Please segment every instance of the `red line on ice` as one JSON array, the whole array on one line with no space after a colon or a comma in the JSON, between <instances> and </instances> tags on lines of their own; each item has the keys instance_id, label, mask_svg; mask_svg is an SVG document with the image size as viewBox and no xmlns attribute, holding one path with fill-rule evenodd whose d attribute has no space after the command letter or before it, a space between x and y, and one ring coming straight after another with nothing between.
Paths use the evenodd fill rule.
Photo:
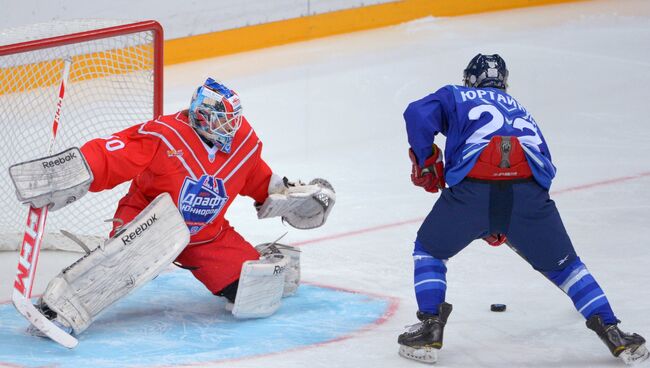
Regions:
<instances>
[{"instance_id":1,"label":"red line on ice","mask_svg":"<svg viewBox=\"0 0 650 368\"><path fill-rule=\"evenodd\" d=\"M590 189L595 187L606 186L612 184L616 184L627 181L634 180L650 176L650 172L644 172L634 175L610 179L572 187L567 188L558 190L551 193L555 195L563 194L568 192L581 191L579 190Z\"/></svg>"},{"instance_id":2,"label":"red line on ice","mask_svg":"<svg viewBox=\"0 0 650 368\"><path fill-rule=\"evenodd\" d=\"M379 225L341 233L291 243L290 245L299 246L343 238L384 230L391 228L414 223L420 223L425 219L422 217L391 223ZM650 172L643 172L635 175L626 176L570 187L551 192L552 195L560 195L565 193L579 191L589 189L596 187L607 186L612 184L616 184L628 181L639 179L650 176Z\"/></svg>"}]
</instances>

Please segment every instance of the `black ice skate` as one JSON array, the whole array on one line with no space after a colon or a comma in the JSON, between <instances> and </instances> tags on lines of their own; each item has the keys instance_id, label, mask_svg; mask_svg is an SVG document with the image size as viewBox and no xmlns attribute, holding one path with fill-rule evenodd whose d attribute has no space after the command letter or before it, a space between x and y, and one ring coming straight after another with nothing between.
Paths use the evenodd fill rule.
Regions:
<instances>
[{"instance_id":1,"label":"black ice skate","mask_svg":"<svg viewBox=\"0 0 650 368\"><path fill-rule=\"evenodd\" d=\"M645 339L641 336L635 333L630 334L622 331L618 328L617 324L605 325L599 315L594 315L586 321L587 327L595 332L606 345L612 354L624 361L628 365L637 363L646 360L650 355L645 345Z\"/></svg>"},{"instance_id":2,"label":"black ice skate","mask_svg":"<svg viewBox=\"0 0 650 368\"><path fill-rule=\"evenodd\" d=\"M424 313L417 311L417 317L421 322L409 327L409 329L398 337L399 353L403 357L426 363L434 364L437 360L437 351L443 347L443 331L449 315L452 310L452 305L448 303L444 302L439 305L439 311L438 315Z\"/></svg>"}]
</instances>

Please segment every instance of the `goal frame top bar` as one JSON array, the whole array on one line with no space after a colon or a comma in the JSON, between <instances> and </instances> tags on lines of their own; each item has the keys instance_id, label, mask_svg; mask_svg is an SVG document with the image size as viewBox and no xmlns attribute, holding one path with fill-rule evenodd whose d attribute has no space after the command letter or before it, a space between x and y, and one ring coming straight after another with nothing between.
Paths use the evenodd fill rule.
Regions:
<instances>
[{"instance_id":1,"label":"goal frame top bar","mask_svg":"<svg viewBox=\"0 0 650 368\"><path fill-rule=\"evenodd\" d=\"M105 38L118 35L123 35L146 31L152 31L154 34L153 40L156 56L154 59L154 75L156 80L154 84L154 118L162 114L163 88L163 48L164 36L163 29L160 23L154 20L143 21L73 33L57 36L5 45L0 46L0 56L4 56L10 54L22 53L40 49Z\"/></svg>"}]
</instances>

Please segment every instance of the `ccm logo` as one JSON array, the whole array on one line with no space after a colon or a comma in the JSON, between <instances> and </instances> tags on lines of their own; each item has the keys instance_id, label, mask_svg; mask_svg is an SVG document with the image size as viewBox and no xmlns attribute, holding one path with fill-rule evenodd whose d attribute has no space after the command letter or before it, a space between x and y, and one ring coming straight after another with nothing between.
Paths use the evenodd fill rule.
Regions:
<instances>
[{"instance_id":1,"label":"ccm logo","mask_svg":"<svg viewBox=\"0 0 650 368\"><path fill-rule=\"evenodd\" d=\"M29 281L32 268L34 249L39 230L39 223L42 212L41 208L36 209L32 208L30 211L28 218L27 227L23 239L19 259L18 270L14 285L14 288L24 295L26 294L26 281Z\"/></svg>"},{"instance_id":2,"label":"ccm logo","mask_svg":"<svg viewBox=\"0 0 650 368\"><path fill-rule=\"evenodd\" d=\"M72 152L67 155L62 157L57 157L56 159L42 162L43 167L46 168L51 168L60 165L64 164L69 161L76 158L76 152Z\"/></svg>"},{"instance_id":3,"label":"ccm logo","mask_svg":"<svg viewBox=\"0 0 650 368\"><path fill-rule=\"evenodd\" d=\"M155 214L144 222L137 226L135 230L120 237L124 245L127 245L131 243L153 225L157 220L157 214Z\"/></svg>"}]
</instances>

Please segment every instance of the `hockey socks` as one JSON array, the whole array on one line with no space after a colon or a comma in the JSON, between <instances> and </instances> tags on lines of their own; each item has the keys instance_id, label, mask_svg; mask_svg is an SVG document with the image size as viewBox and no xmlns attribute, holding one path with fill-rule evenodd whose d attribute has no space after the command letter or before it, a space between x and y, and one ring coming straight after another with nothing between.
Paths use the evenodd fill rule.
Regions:
<instances>
[{"instance_id":1,"label":"hockey socks","mask_svg":"<svg viewBox=\"0 0 650 368\"><path fill-rule=\"evenodd\" d=\"M576 309L587 319L595 315L599 315L605 325L617 324L617 319L603 291L593 277L578 257L572 263L562 270L556 271L543 272L543 274L553 282L569 296L574 304Z\"/></svg>"},{"instance_id":2,"label":"hockey socks","mask_svg":"<svg viewBox=\"0 0 650 368\"><path fill-rule=\"evenodd\" d=\"M447 269L443 260L435 258L425 251L421 245L416 241L413 255L414 261L414 285L419 311L431 314L438 314L438 306L445 301L446 287L447 289L446 276Z\"/></svg>"}]
</instances>

